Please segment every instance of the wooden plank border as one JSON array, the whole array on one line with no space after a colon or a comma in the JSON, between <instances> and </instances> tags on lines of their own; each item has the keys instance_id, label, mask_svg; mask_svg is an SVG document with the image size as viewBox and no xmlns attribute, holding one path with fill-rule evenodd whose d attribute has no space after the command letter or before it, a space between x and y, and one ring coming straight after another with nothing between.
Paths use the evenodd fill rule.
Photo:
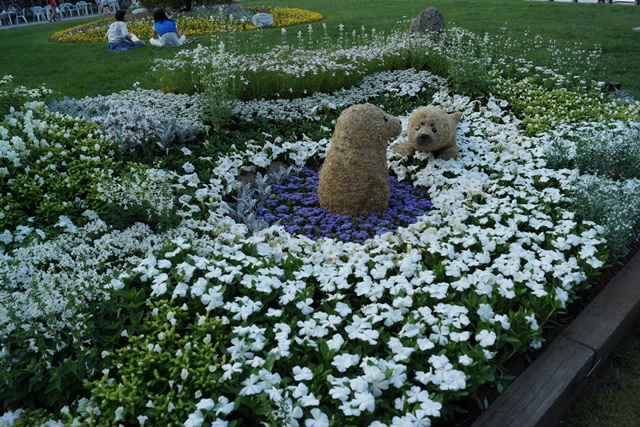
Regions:
<instances>
[{"instance_id":1,"label":"wooden plank border","mask_svg":"<svg viewBox=\"0 0 640 427\"><path fill-rule=\"evenodd\" d=\"M640 252L633 257L568 327L554 340L546 351L536 359L474 423L471 427L550 427L559 425L571 402L579 395L591 374L610 353L640 317Z\"/></svg>"}]
</instances>

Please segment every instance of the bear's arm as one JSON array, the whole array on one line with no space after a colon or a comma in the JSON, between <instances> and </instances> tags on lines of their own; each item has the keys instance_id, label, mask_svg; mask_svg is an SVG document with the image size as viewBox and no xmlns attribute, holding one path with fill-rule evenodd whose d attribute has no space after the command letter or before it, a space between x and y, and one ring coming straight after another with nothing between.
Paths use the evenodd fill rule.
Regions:
<instances>
[{"instance_id":1,"label":"bear's arm","mask_svg":"<svg viewBox=\"0 0 640 427\"><path fill-rule=\"evenodd\" d=\"M437 153L437 158L439 158L445 160L456 159L460 157L460 155L458 149L456 145L453 145Z\"/></svg>"},{"instance_id":2,"label":"bear's arm","mask_svg":"<svg viewBox=\"0 0 640 427\"><path fill-rule=\"evenodd\" d=\"M407 141L399 143L398 143L392 146L391 147L392 150L405 157L408 158L414 155L416 150L414 146L410 143Z\"/></svg>"}]
</instances>

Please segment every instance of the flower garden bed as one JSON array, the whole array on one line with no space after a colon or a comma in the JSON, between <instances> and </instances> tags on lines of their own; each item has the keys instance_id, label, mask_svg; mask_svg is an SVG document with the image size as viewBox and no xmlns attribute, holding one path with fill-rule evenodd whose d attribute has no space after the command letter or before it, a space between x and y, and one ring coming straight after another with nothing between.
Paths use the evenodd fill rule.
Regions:
<instances>
[{"instance_id":1,"label":"flower garden bed","mask_svg":"<svg viewBox=\"0 0 640 427\"><path fill-rule=\"evenodd\" d=\"M506 99L489 96L480 101L451 92L447 81L424 71L407 70L369 75L360 86L331 95L317 93L300 102L257 101L236 104L237 115L265 125L273 117L290 117L236 147L211 148L203 124L190 108L198 108L198 98L138 90L104 97L46 105L38 100L14 104L0 128L2 140L1 256L0 321L2 384L0 396L7 404L4 419L34 424L50 420L66 425L258 425L427 425L453 417L461 400L487 384L502 389L508 380L501 368L510 357L542 346L543 327L575 299L607 262L605 226L579 218L572 204L579 168L549 167L549 151L557 147L576 147L570 138L581 130L606 131L623 139L637 135L638 123L615 119L637 117L638 103L610 103L616 115L596 124L552 121L542 113L538 120L521 120L518 96L502 87ZM443 162L423 153L408 161L388 150L389 169L400 184L411 186L429 200L431 210L393 228L365 236L309 237L278 224L260 225L238 215L243 175L251 173L264 177L273 161L299 168L320 166L330 143L332 117L350 104L367 101L386 104L406 126L405 104L429 103L464 113L457 132L461 159ZM313 122L314 137L275 133L278 127L297 122L299 115ZM594 100L574 91L570 101L586 108ZM172 117L166 117L167 106L182 105ZM47 95L36 90L27 97Z\"/></svg>"},{"instance_id":2,"label":"flower garden bed","mask_svg":"<svg viewBox=\"0 0 640 427\"><path fill-rule=\"evenodd\" d=\"M179 29L187 36L195 36L210 35L217 32L249 31L259 29L251 23L252 10L256 9L255 13L262 12L272 13L274 21L271 27L283 27L319 21L323 19L322 14L297 8L275 7L246 9L236 5L235 9L210 10L206 9L200 12L178 13L171 16L175 19ZM104 42L109 24L114 21L112 16L101 19L56 32L51 36L51 40L62 43L85 42L95 43ZM137 14L131 16L127 23L129 32L135 34L141 39L146 40L152 37L153 16L146 14ZM235 18L233 13L238 14L236 9L242 9L246 14Z\"/></svg>"}]
</instances>

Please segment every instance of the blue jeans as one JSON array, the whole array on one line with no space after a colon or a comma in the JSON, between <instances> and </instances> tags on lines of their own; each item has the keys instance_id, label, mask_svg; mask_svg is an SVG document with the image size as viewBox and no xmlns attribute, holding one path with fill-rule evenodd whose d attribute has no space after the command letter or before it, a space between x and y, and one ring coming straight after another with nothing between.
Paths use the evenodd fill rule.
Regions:
<instances>
[{"instance_id":1,"label":"blue jeans","mask_svg":"<svg viewBox=\"0 0 640 427\"><path fill-rule=\"evenodd\" d=\"M124 41L116 42L109 42L108 45L108 49L115 52L124 51L137 48L144 46L144 42L137 43L133 43L127 40L122 40Z\"/></svg>"}]
</instances>

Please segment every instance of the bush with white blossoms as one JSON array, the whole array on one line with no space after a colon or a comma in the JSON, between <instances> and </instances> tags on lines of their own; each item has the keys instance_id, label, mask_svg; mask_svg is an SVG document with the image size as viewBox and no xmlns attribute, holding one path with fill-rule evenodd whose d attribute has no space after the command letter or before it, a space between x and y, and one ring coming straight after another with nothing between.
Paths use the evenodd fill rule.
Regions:
<instances>
[{"instance_id":1,"label":"bush with white blossoms","mask_svg":"<svg viewBox=\"0 0 640 427\"><path fill-rule=\"evenodd\" d=\"M603 225L581 219L572 206L577 170L550 163L548 153L554 134L528 135L508 100L487 95L482 102L451 93L445 80L425 73L404 71L373 76L347 94L356 102L385 98L386 105L402 105L402 99L433 93L431 104L463 112L457 135L461 158L444 162L424 152L407 161L388 149L388 166L397 179L427 192L434 209L406 227L358 243L291 235L279 224L253 232L230 215L244 176L265 172L274 161L296 168L322 163L330 144L330 129L323 129L326 138L290 137L266 132L243 148L222 153L207 151L207 143L178 150L184 163L169 169L176 161L145 166L118 163L119 168L83 168L95 184L87 200L99 194L115 213L136 206L150 224L119 225L103 211L88 210L60 217L42 231L34 218L0 232L0 398L8 425L184 425L189 427L246 425L325 426L342 424L383 427L407 425L426 426L453 415L459 403L485 385L505 384L503 364L511 355L542 347L544 325L570 303L608 259ZM56 127L59 135L72 136L78 122L78 144L97 138L100 150L109 150L109 139L86 133L87 122L46 112L41 104L20 108L20 118L37 116L43 128ZM318 114L317 106L299 102L270 114L283 126ZM23 160L30 148L13 139L18 125L4 122L1 146ZM93 166L93 157L78 150L47 155L56 168L73 158ZM574 92L571 101L577 105L591 99ZM407 76L416 76L418 86L404 87ZM405 128L411 111L398 115ZM327 127L321 117L307 126ZM375 82L385 81L390 90L382 92ZM625 121L619 128L637 129ZM32 167L26 161L11 168ZM407 140L403 132L394 143ZM335 109L348 107L337 100Z\"/></svg>"},{"instance_id":2,"label":"bush with white blossoms","mask_svg":"<svg viewBox=\"0 0 640 427\"><path fill-rule=\"evenodd\" d=\"M343 26L338 27L340 34L337 40L331 41L324 37L314 34L310 25L308 33L304 35L301 30L294 39L284 31L282 44L270 48L265 52L257 52L252 54L236 53L236 50L246 52L246 49L235 49L224 40L214 41L213 48L201 45L194 49L179 51L173 59L156 58L152 71L163 86L188 92L210 72L223 64L227 74L226 79L233 80L234 97L241 100L264 99L293 99L321 92L331 92L357 84L366 75L386 70L407 68L408 57L413 67L420 69L426 65L427 50L436 48L436 39L428 34L408 33L402 29L387 33L364 29L345 34ZM165 81L178 77L180 81ZM252 45L251 51L256 51Z\"/></svg>"}]
</instances>

